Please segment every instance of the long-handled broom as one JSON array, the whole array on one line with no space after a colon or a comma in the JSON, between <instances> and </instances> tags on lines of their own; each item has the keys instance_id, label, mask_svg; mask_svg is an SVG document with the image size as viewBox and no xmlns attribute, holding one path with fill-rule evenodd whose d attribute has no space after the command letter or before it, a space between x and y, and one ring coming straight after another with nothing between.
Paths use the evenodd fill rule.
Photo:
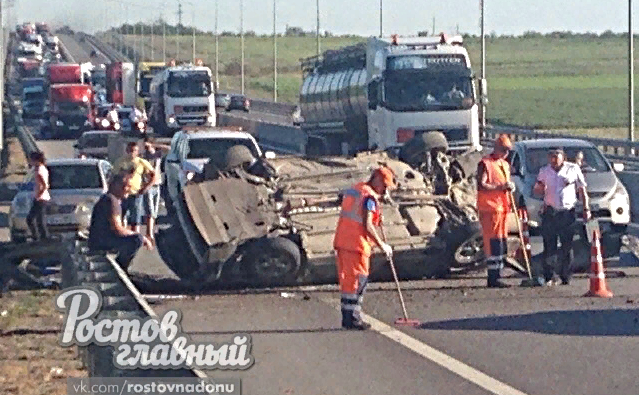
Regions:
<instances>
[{"instance_id":1,"label":"long-handled broom","mask_svg":"<svg viewBox=\"0 0 639 395\"><path fill-rule=\"evenodd\" d=\"M388 262L391 268L394 279L398 293L400 302L402 308L403 314L403 318L398 318L394 321L395 325L408 326L418 326L422 324L418 320L410 319L408 316L403 296L398 278L395 267L394 262L392 257L388 258ZM386 243L386 237L383 222L380 222L380 227L383 241Z\"/></svg>"}]
</instances>

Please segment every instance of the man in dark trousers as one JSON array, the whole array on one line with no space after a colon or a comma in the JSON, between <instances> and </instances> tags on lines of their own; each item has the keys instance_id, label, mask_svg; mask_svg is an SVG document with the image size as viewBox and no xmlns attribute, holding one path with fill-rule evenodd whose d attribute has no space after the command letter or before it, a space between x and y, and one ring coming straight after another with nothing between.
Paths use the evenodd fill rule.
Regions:
<instances>
[{"instance_id":1,"label":"man in dark trousers","mask_svg":"<svg viewBox=\"0 0 639 395\"><path fill-rule=\"evenodd\" d=\"M34 193L32 205L26 219L31 233L34 240L42 240L50 237L47 227L46 220L46 209L51 199L49 191L50 185L49 172L46 166L46 160L43 152L38 151L30 153L29 161L34 170Z\"/></svg>"},{"instance_id":2,"label":"man in dark trousers","mask_svg":"<svg viewBox=\"0 0 639 395\"><path fill-rule=\"evenodd\" d=\"M144 245L148 249L152 249L152 242L147 237L128 229L123 225L121 203L126 196L127 176L123 175L116 175L110 180L108 191L98 200L93 209L90 226L88 244L90 250L116 250L118 254L117 263L126 271L140 247Z\"/></svg>"},{"instance_id":3,"label":"man in dark trousers","mask_svg":"<svg viewBox=\"0 0 639 395\"><path fill-rule=\"evenodd\" d=\"M549 156L549 164L540 169L533 192L543 196L544 202L542 217L542 225L544 272L545 281L547 285L552 285L556 282L554 278L554 265L551 258L557 256L561 267L559 274L563 285L569 284L571 277L571 252L575 229L576 215L575 210L579 194L582 200L584 219L588 220L591 216L585 178L579 165L565 161L565 154L562 148L557 148L550 151ZM560 250L557 244L558 238L561 243Z\"/></svg>"}]
</instances>

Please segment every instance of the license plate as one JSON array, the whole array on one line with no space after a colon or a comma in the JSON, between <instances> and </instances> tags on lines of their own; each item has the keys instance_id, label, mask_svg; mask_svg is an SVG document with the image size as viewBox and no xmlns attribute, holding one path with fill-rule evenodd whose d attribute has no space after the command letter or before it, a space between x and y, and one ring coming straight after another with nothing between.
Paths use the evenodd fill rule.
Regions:
<instances>
[{"instance_id":1,"label":"license plate","mask_svg":"<svg viewBox=\"0 0 639 395\"><path fill-rule=\"evenodd\" d=\"M48 225L60 225L73 224L77 221L75 221L75 217L72 215L48 215L46 220Z\"/></svg>"}]
</instances>

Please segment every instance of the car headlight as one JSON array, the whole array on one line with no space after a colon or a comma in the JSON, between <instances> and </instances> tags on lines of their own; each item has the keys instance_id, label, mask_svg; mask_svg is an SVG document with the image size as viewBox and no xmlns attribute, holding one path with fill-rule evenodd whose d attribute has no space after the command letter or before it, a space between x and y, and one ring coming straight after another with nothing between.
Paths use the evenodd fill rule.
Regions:
<instances>
[{"instance_id":1,"label":"car headlight","mask_svg":"<svg viewBox=\"0 0 639 395\"><path fill-rule=\"evenodd\" d=\"M62 121L58 120L56 122L56 126L64 126L64 123Z\"/></svg>"},{"instance_id":2,"label":"car headlight","mask_svg":"<svg viewBox=\"0 0 639 395\"><path fill-rule=\"evenodd\" d=\"M101 122L101 126L106 128L107 127L109 126L109 121L107 119L103 119Z\"/></svg>"},{"instance_id":3,"label":"car headlight","mask_svg":"<svg viewBox=\"0 0 639 395\"><path fill-rule=\"evenodd\" d=\"M144 123L142 122L140 122L137 124L139 129L141 130L144 129Z\"/></svg>"},{"instance_id":4,"label":"car headlight","mask_svg":"<svg viewBox=\"0 0 639 395\"><path fill-rule=\"evenodd\" d=\"M187 180L188 181L192 180L195 174L194 172L186 172L185 176Z\"/></svg>"},{"instance_id":5,"label":"car headlight","mask_svg":"<svg viewBox=\"0 0 639 395\"><path fill-rule=\"evenodd\" d=\"M81 214L89 214L92 212L93 208L94 202L89 201L79 204L76 208L76 213Z\"/></svg>"},{"instance_id":6,"label":"car headlight","mask_svg":"<svg viewBox=\"0 0 639 395\"><path fill-rule=\"evenodd\" d=\"M168 124L171 125L176 123L176 119L173 117L169 117L168 120Z\"/></svg>"}]
</instances>

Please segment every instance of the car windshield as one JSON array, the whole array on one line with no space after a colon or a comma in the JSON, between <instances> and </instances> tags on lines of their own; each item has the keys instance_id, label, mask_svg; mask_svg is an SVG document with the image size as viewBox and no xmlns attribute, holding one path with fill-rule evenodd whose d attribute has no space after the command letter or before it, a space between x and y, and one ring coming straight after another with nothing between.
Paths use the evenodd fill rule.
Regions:
<instances>
[{"instance_id":1,"label":"car windshield","mask_svg":"<svg viewBox=\"0 0 639 395\"><path fill-rule=\"evenodd\" d=\"M101 73L94 72L91 77L91 81L94 86L97 85L104 86L102 87L106 86L106 73L99 72Z\"/></svg>"},{"instance_id":2,"label":"car windshield","mask_svg":"<svg viewBox=\"0 0 639 395\"><path fill-rule=\"evenodd\" d=\"M473 99L473 90L471 77L456 73L432 73L428 71L407 69L391 71L386 74L385 83L385 105L392 111L435 111L458 110L464 108L464 99Z\"/></svg>"},{"instance_id":3,"label":"car windshield","mask_svg":"<svg viewBox=\"0 0 639 395\"><path fill-rule=\"evenodd\" d=\"M44 101L44 93L42 92L26 92L24 95L24 101Z\"/></svg>"},{"instance_id":4,"label":"car windshield","mask_svg":"<svg viewBox=\"0 0 639 395\"><path fill-rule=\"evenodd\" d=\"M108 146L108 136L103 134L97 134L93 135L86 135L82 137L81 143L83 147L90 148L103 148Z\"/></svg>"},{"instance_id":5,"label":"car windshield","mask_svg":"<svg viewBox=\"0 0 639 395\"><path fill-rule=\"evenodd\" d=\"M201 139L189 139L189 151L187 159L204 159L214 157L224 158L226 151L231 147L237 145L243 145L249 148L255 157L259 157L259 154L251 140L244 138L235 138L209 139L203 138Z\"/></svg>"},{"instance_id":6,"label":"car windshield","mask_svg":"<svg viewBox=\"0 0 639 395\"><path fill-rule=\"evenodd\" d=\"M172 97L208 97L212 92L212 85L210 76L205 72L172 72L169 78L167 94Z\"/></svg>"},{"instance_id":7,"label":"car windshield","mask_svg":"<svg viewBox=\"0 0 639 395\"><path fill-rule=\"evenodd\" d=\"M583 173L596 172L609 172L611 169L607 161L598 149L593 147L564 147L565 156L565 160L575 163L577 157L579 153L583 153L583 160L580 166ZM549 162L548 154L551 148L536 148L526 150L528 172L532 174L538 174L541 167L546 166Z\"/></svg>"},{"instance_id":8,"label":"car windshield","mask_svg":"<svg viewBox=\"0 0 639 395\"><path fill-rule=\"evenodd\" d=\"M153 78L154 76L151 74L147 75L149 76L145 76L140 79L140 94L143 95L148 95L150 90L150 86Z\"/></svg>"},{"instance_id":9,"label":"car windshield","mask_svg":"<svg viewBox=\"0 0 639 395\"><path fill-rule=\"evenodd\" d=\"M98 168L96 165L81 164L75 165L59 165L49 167L50 177L50 190L63 189L98 189L103 187L102 182Z\"/></svg>"}]
</instances>

